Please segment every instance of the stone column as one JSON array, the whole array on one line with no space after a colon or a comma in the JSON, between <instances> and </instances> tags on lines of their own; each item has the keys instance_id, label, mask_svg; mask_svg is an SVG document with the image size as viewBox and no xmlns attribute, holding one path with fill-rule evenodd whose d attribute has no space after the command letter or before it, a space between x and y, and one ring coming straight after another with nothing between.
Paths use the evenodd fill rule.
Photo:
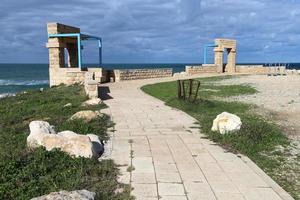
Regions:
<instances>
[{"instance_id":1,"label":"stone column","mask_svg":"<svg viewBox=\"0 0 300 200\"><path fill-rule=\"evenodd\" d=\"M230 73L236 73L236 49L233 49L233 48L229 50L228 53L227 72Z\"/></svg>"},{"instance_id":2,"label":"stone column","mask_svg":"<svg viewBox=\"0 0 300 200\"><path fill-rule=\"evenodd\" d=\"M223 48L219 47L217 47L214 49L215 55L215 64L217 67L217 72L219 73L223 73L223 50L224 52Z\"/></svg>"},{"instance_id":3,"label":"stone column","mask_svg":"<svg viewBox=\"0 0 300 200\"><path fill-rule=\"evenodd\" d=\"M49 74L50 86L56 85L57 75L58 73L59 75L59 70L60 68L64 68L65 64L65 60L64 45L58 38L49 38L47 45L47 47L49 50Z\"/></svg>"},{"instance_id":4,"label":"stone column","mask_svg":"<svg viewBox=\"0 0 300 200\"><path fill-rule=\"evenodd\" d=\"M52 68L63 68L64 66L64 45L59 41L60 40L56 38L52 38L48 40L47 47L49 50L49 67Z\"/></svg>"},{"instance_id":5,"label":"stone column","mask_svg":"<svg viewBox=\"0 0 300 200\"><path fill-rule=\"evenodd\" d=\"M67 43L68 56L68 67L70 68L74 68L78 67L78 55L77 44L75 43Z\"/></svg>"}]
</instances>

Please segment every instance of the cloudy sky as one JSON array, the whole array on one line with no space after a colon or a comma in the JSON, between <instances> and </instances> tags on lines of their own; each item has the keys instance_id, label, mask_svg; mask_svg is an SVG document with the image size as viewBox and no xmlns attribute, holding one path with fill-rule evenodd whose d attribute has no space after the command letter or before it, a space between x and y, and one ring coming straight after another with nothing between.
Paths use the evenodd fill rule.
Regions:
<instances>
[{"instance_id":1,"label":"cloudy sky","mask_svg":"<svg viewBox=\"0 0 300 200\"><path fill-rule=\"evenodd\" d=\"M238 62L300 62L300 0L294 0L63 0L50 1L46 0L1 0L0 9L0 63L48 63L48 55L45 46L47 39L46 22L59 22L81 27L82 32L100 36L104 38L104 63L143 63L202 62L203 58L203 45L211 42L218 37L233 38L238 40ZM84 51L85 62L97 62L96 44L88 43Z\"/></svg>"}]
</instances>

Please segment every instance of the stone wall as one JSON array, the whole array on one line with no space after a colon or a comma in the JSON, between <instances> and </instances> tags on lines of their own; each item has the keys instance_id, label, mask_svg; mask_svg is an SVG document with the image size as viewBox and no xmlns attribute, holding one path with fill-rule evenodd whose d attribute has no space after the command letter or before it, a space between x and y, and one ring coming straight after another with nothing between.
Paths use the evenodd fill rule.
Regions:
<instances>
[{"instance_id":1,"label":"stone wall","mask_svg":"<svg viewBox=\"0 0 300 200\"><path fill-rule=\"evenodd\" d=\"M50 77L50 87L59 85L61 84L70 85L78 83L79 84L84 84L85 80L85 77L86 73L91 73L95 81L101 82L102 74L102 69L100 68L89 68L85 70L84 71L78 68L51 68L49 69Z\"/></svg>"},{"instance_id":2,"label":"stone wall","mask_svg":"<svg viewBox=\"0 0 300 200\"><path fill-rule=\"evenodd\" d=\"M173 73L173 69L171 68L164 68L162 69L131 69L113 70L113 73L109 74L114 78L115 83L116 82L128 80L147 79L153 78L172 77Z\"/></svg>"},{"instance_id":3,"label":"stone wall","mask_svg":"<svg viewBox=\"0 0 300 200\"><path fill-rule=\"evenodd\" d=\"M270 71L268 67L264 67L263 65L237 65L236 67L236 71L237 73L250 74L266 74L270 72L268 71Z\"/></svg>"},{"instance_id":4,"label":"stone wall","mask_svg":"<svg viewBox=\"0 0 300 200\"><path fill-rule=\"evenodd\" d=\"M188 75L202 74L205 73L217 73L217 66L213 64L203 64L205 65L195 66L186 66L185 71Z\"/></svg>"},{"instance_id":5,"label":"stone wall","mask_svg":"<svg viewBox=\"0 0 300 200\"><path fill-rule=\"evenodd\" d=\"M236 73L251 74L268 74L270 71L268 67L264 67L263 65L236 65ZM195 66L186 66L185 72L189 75L201 74L208 73L218 73L217 66L213 64L203 64L205 65Z\"/></svg>"},{"instance_id":6,"label":"stone wall","mask_svg":"<svg viewBox=\"0 0 300 200\"><path fill-rule=\"evenodd\" d=\"M79 68L51 68L49 69L50 81L50 87L60 85L60 84L71 85L77 83L84 83L84 76L85 72L80 70Z\"/></svg>"}]
</instances>

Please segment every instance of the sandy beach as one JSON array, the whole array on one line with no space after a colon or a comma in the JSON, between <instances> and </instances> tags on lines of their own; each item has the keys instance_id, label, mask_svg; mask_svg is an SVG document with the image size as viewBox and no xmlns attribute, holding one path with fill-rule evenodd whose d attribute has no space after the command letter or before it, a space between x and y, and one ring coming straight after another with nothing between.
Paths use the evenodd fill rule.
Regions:
<instances>
[{"instance_id":1,"label":"sandy beach","mask_svg":"<svg viewBox=\"0 0 300 200\"><path fill-rule=\"evenodd\" d=\"M300 118L300 76L277 76L255 75L249 76L241 76L226 80L222 81L221 84L248 84L256 88L259 92L253 95L250 95L234 97L233 100L242 101L242 102L251 103L258 105L259 109L257 109L260 113L266 115L274 120L281 125L284 129L286 133L291 139L300 141L300 126L299 122Z\"/></svg>"}]
</instances>

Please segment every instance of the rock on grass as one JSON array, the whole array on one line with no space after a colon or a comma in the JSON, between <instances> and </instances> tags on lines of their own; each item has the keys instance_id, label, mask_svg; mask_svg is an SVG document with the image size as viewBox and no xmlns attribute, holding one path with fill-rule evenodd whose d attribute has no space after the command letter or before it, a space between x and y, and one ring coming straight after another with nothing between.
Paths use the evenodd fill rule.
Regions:
<instances>
[{"instance_id":1,"label":"rock on grass","mask_svg":"<svg viewBox=\"0 0 300 200\"><path fill-rule=\"evenodd\" d=\"M66 191L54 192L50 193L50 194L39 197L33 198L30 200L80 200L94 200L94 199L96 195L94 192L86 191L88 190L75 190L77 191L72 191L70 192Z\"/></svg>"}]
</instances>

